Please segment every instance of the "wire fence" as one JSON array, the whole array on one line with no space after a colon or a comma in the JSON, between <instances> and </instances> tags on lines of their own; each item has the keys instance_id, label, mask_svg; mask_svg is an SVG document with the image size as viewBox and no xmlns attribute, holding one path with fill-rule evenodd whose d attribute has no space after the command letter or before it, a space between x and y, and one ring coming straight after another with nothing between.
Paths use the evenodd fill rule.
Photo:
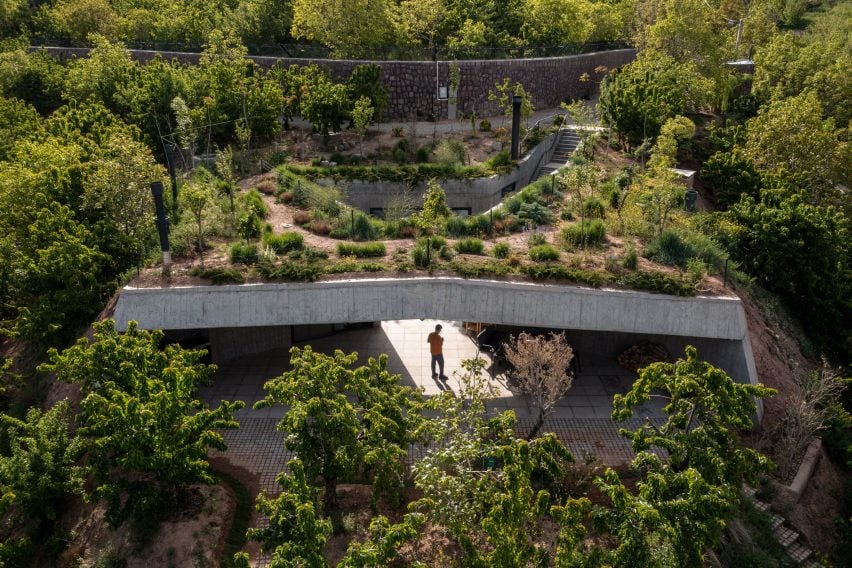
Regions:
<instances>
[{"instance_id":1,"label":"wire fence","mask_svg":"<svg viewBox=\"0 0 852 568\"><path fill-rule=\"evenodd\" d=\"M550 46L507 46L462 48L409 46L388 45L382 46L365 46L349 53L340 54L320 44L299 43L246 44L249 55L263 57L314 59L352 59L382 61L429 61L549 58L631 48L626 41L602 41ZM147 42L128 41L122 43L129 49L181 53L201 53L206 46L201 43L151 41ZM91 43L58 38L33 38L30 43L34 46L77 48L91 48Z\"/></svg>"}]
</instances>

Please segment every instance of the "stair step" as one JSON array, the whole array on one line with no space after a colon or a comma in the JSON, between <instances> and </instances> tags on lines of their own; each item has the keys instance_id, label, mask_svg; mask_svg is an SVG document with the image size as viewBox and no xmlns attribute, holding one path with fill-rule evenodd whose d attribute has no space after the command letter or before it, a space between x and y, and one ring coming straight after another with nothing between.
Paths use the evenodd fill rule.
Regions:
<instances>
[{"instance_id":1,"label":"stair step","mask_svg":"<svg viewBox=\"0 0 852 568\"><path fill-rule=\"evenodd\" d=\"M757 500L754 503L755 508L760 511L764 512L768 512L770 508L770 504Z\"/></svg>"},{"instance_id":2,"label":"stair step","mask_svg":"<svg viewBox=\"0 0 852 568\"><path fill-rule=\"evenodd\" d=\"M813 555L813 551L808 547L797 541L788 548L787 552L791 559L800 564L804 563L808 559Z\"/></svg>"},{"instance_id":3,"label":"stair step","mask_svg":"<svg viewBox=\"0 0 852 568\"><path fill-rule=\"evenodd\" d=\"M805 568L822 568L823 564L811 556L804 562L799 565Z\"/></svg>"},{"instance_id":4,"label":"stair step","mask_svg":"<svg viewBox=\"0 0 852 568\"><path fill-rule=\"evenodd\" d=\"M785 521L784 517L774 513L769 513L772 529L774 530L781 526Z\"/></svg>"},{"instance_id":5,"label":"stair step","mask_svg":"<svg viewBox=\"0 0 852 568\"><path fill-rule=\"evenodd\" d=\"M799 538L799 534L795 531L782 525L774 529L774 535L777 542L785 548L789 547Z\"/></svg>"},{"instance_id":6,"label":"stair step","mask_svg":"<svg viewBox=\"0 0 852 568\"><path fill-rule=\"evenodd\" d=\"M743 493L749 497L750 497L754 498L757 492L757 490L751 486L745 485L743 487Z\"/></svg>"}]
</instances>

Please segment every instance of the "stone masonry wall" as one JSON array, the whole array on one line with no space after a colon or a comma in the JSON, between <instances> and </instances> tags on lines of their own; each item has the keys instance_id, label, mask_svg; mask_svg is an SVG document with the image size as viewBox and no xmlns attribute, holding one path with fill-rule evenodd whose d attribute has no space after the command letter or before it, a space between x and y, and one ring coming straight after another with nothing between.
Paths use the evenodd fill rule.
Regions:
<instances>
[{"instance_id":1,"label":"stone masonry wall","mask_svg":"<svg viewBox=\"0 0 852 568\"><path fill-rule=\"evenodd\" d=\"M592 97L597 93L600 82L608 70L628 63L635 58L636 52L632 48L579 55L549 58L459 61L458 113L469 114L474 111L479 116L493 116L499 112L495 103L488 101L488 91L508 77L512 83L520 82L532 96L535 108L552 108L567 100ZM318 64L327 67L335 81L346 81L357 64L374 63L382 68L381 81L388 90L390 103L383 119L397 120L414 119L425 120L447 118L447 100L437 100L437 86L448 86L450 61L366 61L310 59L249 56L260 66L268 69L280 61L296 65ZM160 54L166 60L174 59L189 64L197 64L200 58L199 53L167 52L131 50L131 57L145 63ZM88 48L45 47L47 51L62 58L83 57L88 54Z\"/></svg>"}]
</instances>

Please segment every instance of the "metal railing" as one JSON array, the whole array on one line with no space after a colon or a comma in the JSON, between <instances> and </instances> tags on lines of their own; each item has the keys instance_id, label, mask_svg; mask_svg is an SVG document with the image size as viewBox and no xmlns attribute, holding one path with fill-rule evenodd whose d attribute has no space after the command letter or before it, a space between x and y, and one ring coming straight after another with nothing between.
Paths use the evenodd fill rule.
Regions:
<instances>
[{"instance_id":1,"label":"metal railing","mask_svg":"<svg viewBox=\"0 0 852 568\"><path fill-rule=\"evenodd\" d=\"M326 59L345 59L387 61L399 60L408 61L486 60L505 59L549 58L631 48L626 41L602 41L550 46L505 46L458 48L440 47L432 49L418 46L401 46L393 45L360 47L348 53L339 53L319 44L301 43L280 43L246 44L249 56L287 58ZM201 53L205 47L204 43L193 42L134 41L123 41L127 49L181 53ZM84 41L76 41L64 38L50 38L39 37L31 39L30 44L34 47L77 48L89 48L93 45Z\"/></svg>"}]
</instances>

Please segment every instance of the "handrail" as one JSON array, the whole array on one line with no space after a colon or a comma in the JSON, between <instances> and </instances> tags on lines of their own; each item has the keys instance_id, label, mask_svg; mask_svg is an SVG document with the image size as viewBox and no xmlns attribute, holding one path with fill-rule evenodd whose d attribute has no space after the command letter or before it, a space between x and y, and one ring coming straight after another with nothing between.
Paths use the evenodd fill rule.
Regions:
<instances>
[{"instance_id":1,"label":"handrail","mask_svg":"<svg viewBox=\"0 0 852 568\"><path fill-rule=\"evenodd\" d=\"M548 149L548 151L552 149L555 144L557 143L561 136L562 131L566 129L563 122L563 124L557 131ZM543 151L540 155L537 162L535 167L532 171L533 177L538 172L545 152Z\"/></svg>"}]
</instances>

